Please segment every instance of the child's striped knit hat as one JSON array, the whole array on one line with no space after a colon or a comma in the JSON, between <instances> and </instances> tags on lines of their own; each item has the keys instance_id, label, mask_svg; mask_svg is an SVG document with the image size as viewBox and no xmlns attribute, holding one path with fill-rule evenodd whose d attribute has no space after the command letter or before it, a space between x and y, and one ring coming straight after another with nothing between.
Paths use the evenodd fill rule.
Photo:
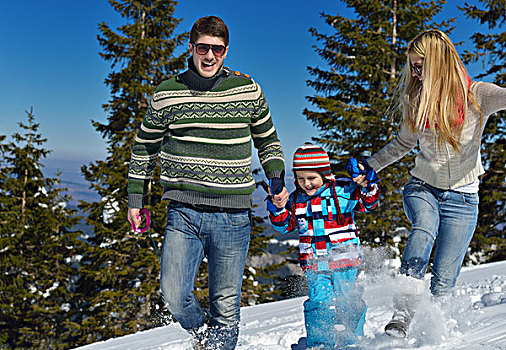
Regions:
<instances>
[{"instance_id":1,"label":"child's striped knit hat","mask_svg":"<svg viewBox=\"0 0 506 350\"><path fill-rule=\"evenodd\" d=\"M308 142L297 149L293 157L293 171L303 170L316 171L320 173L326 179L334 181L334 177L331 172L329 157L325 150L318 146Z\"/></svg>"}]
</instances>

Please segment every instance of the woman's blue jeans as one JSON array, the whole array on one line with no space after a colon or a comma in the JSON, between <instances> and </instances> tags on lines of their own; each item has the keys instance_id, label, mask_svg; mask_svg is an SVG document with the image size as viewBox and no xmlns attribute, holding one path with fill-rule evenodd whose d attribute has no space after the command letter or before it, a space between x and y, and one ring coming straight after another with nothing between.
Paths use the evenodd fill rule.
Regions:
<instances>
[{"instance_id":1,"label":"woman's blue jeans","mask_svg":"<svg viewBox=\"0 0 506 350\"><path fill-rule=\"evenodd\" d=\"M240 316L241 286L250 239L251 229L250 210L238 212L204 212L195 210L181 203L170 202L167 212L167 223L162 250L161 287L168 309L183 328L195 334L204 326L206 315L193 294L194 287L200 264L206 255L208 265L210 311L208 349L234 349L237 342Z\"/></svg>"},{"instance_id":2,"label":"woman's blue jeans","mask_svg":"<svg viewBox=\"0 0 506 350\"><path fill-rule=\"evenodd\" d=\"M403 192L404 210L411 223L411 231L402 258L401 273L421 279L426 272L434 243L436 241L435 253L432 267L431 288L432 295L438 296L448 293L455 285L466 253L474 232L477 223L479 198L477 192L472 194L439 189L431 186L416 178L412 177L405 186Z\"/></svg>"}]
</instances>

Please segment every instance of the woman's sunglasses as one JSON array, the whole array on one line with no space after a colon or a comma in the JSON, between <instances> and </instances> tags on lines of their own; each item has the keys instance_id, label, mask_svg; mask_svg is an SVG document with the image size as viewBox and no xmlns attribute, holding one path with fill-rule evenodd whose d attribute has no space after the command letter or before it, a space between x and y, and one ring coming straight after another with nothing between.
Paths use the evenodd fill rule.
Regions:
<instances>
[{"instance_id":1,"label":"woman's sunglasses","mask_svg":"<svg viewBox=\"0 0 506 350\"><path fill-rule=\"evenodd\" d=\"M194 44L197 54L202 55L206 55L210 49L211 49L214 55L219 58L223 56L226 50L225 46L221 45L214 45L202 43L197 43L199 44Z\"/></svg>"},{"instance_id":2,"label":"woman's sunglasses","mask_svg":"<svg viewBox=\"0 0 506 350\"><path fill-rule=\"evenodd\" d=\"M422 73L421 68L415 66L410 64L410 67L413 72L418 76L421 77L422 75Z\"/></svg>"}]
</instances>

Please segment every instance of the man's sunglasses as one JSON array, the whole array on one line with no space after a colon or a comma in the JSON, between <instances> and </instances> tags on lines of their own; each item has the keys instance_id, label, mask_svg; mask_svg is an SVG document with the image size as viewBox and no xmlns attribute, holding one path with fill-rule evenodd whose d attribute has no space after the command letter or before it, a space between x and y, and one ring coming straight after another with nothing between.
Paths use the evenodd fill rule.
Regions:
<instances>
[{"instance_id":1,"label":"man's sunglasses","mask_svg":"<svg viewBox=\"0 0 506 350\"><path fill-rule=\"evenodd\" d=\"M202 55L206 55L210 49L212 50L213 54L217 57L222 57L224 54L226 49L225 46L221 45L214 45L202 43L197 43L199 44L194 44L197 54Z\"/></svg>"},{"instance_id":2,"label":"man's sunglasses","mask_svg":"<svg viewBox=\"0 0 506 350\"><path fill-rule=\"evenodd\" d=\"M410 67L413 72L418 76L421 77L422 75L422 73L421 68L415 66L411 64L410 63Z\"/></svg>"}]
</instances>

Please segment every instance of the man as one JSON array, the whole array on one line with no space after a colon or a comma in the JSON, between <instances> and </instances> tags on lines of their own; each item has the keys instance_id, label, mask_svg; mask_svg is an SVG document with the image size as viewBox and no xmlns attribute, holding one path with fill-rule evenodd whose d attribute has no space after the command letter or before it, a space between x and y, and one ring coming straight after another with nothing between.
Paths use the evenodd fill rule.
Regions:
<instances>
[{"instance_id":1,"label":"man","mask_svg":"<svg viewBox=\"0 0 506 350\"><path fill-rule=\"evenodd\" d=\"M273 199L282 206L288 200L288 193L284 185L284 162L282 150L270 116L269 109L260 86L248 76L223 66L229 47L229 29L219 17L210 16L197 19L191 30L189 47L191 55L188 61L188 70L177 76L161 83L156 90L133 147L128 180L129 211L128 218L136 227L140 225L139 211L158 157L161 161L161 183L164 189L163 199L168 199L167 223L161 258L161 287L168 309L181 325L193 335L195 348L222 349L234 349L238 338L242 278L250 239L252 198L255 185L251 170L251 140L257 150L261 165L271 184L271 191L276 194ZM204 256L208 261L210 309L208 313L203 311L193 294L195 279Z\"/></svg>"}]
</instances>

